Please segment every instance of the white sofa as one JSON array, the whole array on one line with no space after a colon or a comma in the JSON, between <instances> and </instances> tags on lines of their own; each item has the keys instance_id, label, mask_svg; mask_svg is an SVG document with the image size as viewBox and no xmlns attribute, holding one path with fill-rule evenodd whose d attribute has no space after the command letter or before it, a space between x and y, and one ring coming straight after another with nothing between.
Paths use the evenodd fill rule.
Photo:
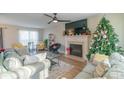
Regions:
<instances>
[{"instance_id":1,"label":"white sofa","mask_svg":"<svg viewBox=\"0 0 124 93\"><path fill-rule=\"evenodd\" d=\"M38 54L37 61L35 59L34 63L32 60L32 63L21 65L17 62L19 61L15 61L14 63L14 58L10 57L12 58L10 59L9 60L10 61L12 62L9 62L9 65L8 63L8 59L7 58L7 62L3 62L6 63L7 63L7 70L2 66L0 66L0 79L32 79L30 78L37 79L44 79L48 77L48 73L50 65L50 61L49 60L45 58L43 60L42 54ZM34 56L35 58L37 57L35 56ZM33 57L32 55L31 57Z\"/></svg>"},{"instance_id":2,"label":"white sofa","mask_svg":"<svg viewBox=\"0 0 124 93\"><path fill-rule=\"evenodd\" d=\"M123 56L118 53L114 53L110 56L109 61L111 65L111 69L110 67L109 69L102 77L98 77L98 78L111 79L124 79L124 56ZM96 66L94 65L90 62L88 63L87 64L83 70L74 78L77 79L90 79L94 78L93 72L94 72Z\"/></svg>"},{"instance_id":3,"label":"white sofa","mask_svg":"<svg viewBox=\"0 0 124 93\"><path fill-rule=\"evenodd\" d=\"M47 60L43 60L45 61L45 64L41 62L34 63L29 65L23 66L13 70L14 71L7 71L0 73L0 79L44 79L48 77L48 71L50 64L49 60L45 59Z\"/></svg>"}]
</instances>

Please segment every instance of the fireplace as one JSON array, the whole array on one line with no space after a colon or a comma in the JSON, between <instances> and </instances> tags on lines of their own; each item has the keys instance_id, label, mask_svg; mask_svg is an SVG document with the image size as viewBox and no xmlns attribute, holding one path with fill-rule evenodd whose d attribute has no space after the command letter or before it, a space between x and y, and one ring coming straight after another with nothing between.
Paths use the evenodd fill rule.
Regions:
<instances>
[{"instance_id":1,"label":"fireplace","mask_svg":"<svg viewBox=\"0 0 124 93\"><path fill-rule=\"evenodd\" d=\"M70 44L70 55L79 56L77 57L82 57L82 45L78 44Z\"/></svg>"},{"instance_id":2,"label":"fireplace","mask_svg":"<svg viewBox=\"0 0 124 93\"><path fill-rule=\"evenodd\" d=\"M88 52L89 48L90 35L80 35L78 36L65 36L65 56L69 58L73 58L72 59L81 61L85 59L86 61L87 59L87 57L86 56ZM69 52L67 51L68 47L70 49Z\"/></svg>"}]
</instances>

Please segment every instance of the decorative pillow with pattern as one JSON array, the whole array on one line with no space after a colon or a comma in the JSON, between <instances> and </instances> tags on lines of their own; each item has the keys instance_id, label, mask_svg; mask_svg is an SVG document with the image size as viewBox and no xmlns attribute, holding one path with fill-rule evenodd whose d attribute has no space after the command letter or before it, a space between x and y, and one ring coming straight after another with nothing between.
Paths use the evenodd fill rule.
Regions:
<instances>
[{"instance_id":1,"label":"decorative pillow with pattern","mask_svg":"<svg viewBox=\"0 0 124 93\"><path fill-rule=\"evenodd\" d=\"M14 71L13 70L22 66L22 63L18 58L14 57L8 57L10 58L6 58L3 63L4 67L8 70Z\"/></svg>"},{"instance_id":2,"label":"decorative pillow with pattern","mask_svg":"<svg viewBox=\"0 0 124 93\"><path fill-rule=\"evenodd\" d=\"M104 60L106 61L102 62L96 66L94 73L93 72L94 78L98 77L102 77L108 70L111 66L108 60Z\"/></svg>"},{"instance_id":3,"label":"decorative pillow with pattern","mask_svg":"<svg viewBox=\"0 0 124 93\"><path fill-rule=\"evenodd\" d=\"M23 59L24 61L24 57L20 56L14 49L9 49L5 51L4 54L4 59L12 57L15 57L19 59L22 63L24 66Z\"/></svg>"},{"instance_id":4,"label":"decorative pillow with pattern","mask_svg":"<svg viewBox=\"0 0 124 93\"><path fill-rule=\"evenodd\" d=\"M93 60L93 64L96 65L102 62L104 62L104 60L108 60L109 58L109 57L103 54L97 54L99 53L95 54Z\"/></svg>"},{"instance_id":5,"label":"decorative pillow with pattern","mask_svg":"<svg viewBox=\"0 0 124 93\"><path fill-rule=\"evenodd\" d=\"M11 70L21 66L23 65L23 61L22 57L21 57L13 50L7 50L9 51L5 51L4 54L4 59L3 64L4 68L8 69L6 70Z\"/></svg>"}]
</instances>

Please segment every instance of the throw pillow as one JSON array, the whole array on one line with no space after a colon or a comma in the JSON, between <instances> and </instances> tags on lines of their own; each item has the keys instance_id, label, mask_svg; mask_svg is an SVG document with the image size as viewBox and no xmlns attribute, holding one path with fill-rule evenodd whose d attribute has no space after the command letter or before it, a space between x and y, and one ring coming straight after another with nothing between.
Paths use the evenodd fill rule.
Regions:
<instances>
[{"instance_id":1,"label":"throw pillow","mask_svg":"<svg viewBox=\"0 0 124 93\"><path fill-rule=\"evenodd\" d=\"M5 59L3 63L3 66L8 70L14 71L13 70L22 66L22 63L18 58L14 57L9 57Z\"/></svg>"},{"instance_id":2,"label":"throw pillow","mask_svg":"<svg viewBox=\"0 0 124 93\"><path fill-rule=\"evenodd\" d=\"M28 49L25 47L21 48L15 48L16 53L21 56L30 54L28 53Z\"/></svg>"},{"instance_id":3,"label":"throw pillow","mask_svg":"<svg viewBox=\"0 0 124 93\"><path fill-rule=\"evenodd\" d=\"M26 65L38 62L39 60L37 57L33 56L25 55L24 65Z\"/></svg>"},{"instance_id":4,"label":"throw pillow","mask_svg":"<svg viewBox=\"0 0 124 93\"><path fill-rule=\"evenodd\" d=\"M15 57L19 59L22 63L24 66L23 59L24 61L24 57L20 56L15 50L16 49L9 49L5 51L4 54L4 59L12 57Z\"/></svg>"},{"instance_id":5,"label":"throw pillow","mask_svg":"<svg viewBox=\"0 0 124 93\"><path fill-rule=\"evenodd\" d=\"M110 62L109 64L108 60L105 60L105 61L97 65L93 74L95 78L98 77L102 77L110 67Z\"/></svg>"},{"instance_id":6,"label":"throw pillow","mask_svg":"<svg viewBox=\"0 0 124 93\"><path fill-rule=\"evenodd\" d=\"M39 61L40 62L46 59L47 53L46 52L42 53L35 55L35 57L37 57Z\"/></svg>"},{"instance_id":7,"label":"throw pillow","mask_svg":"<svg viewBox=\"0 0 124 93\"><path fill-rule=\"evenodd\" d=\"M103 77L107 78L108 79L124 79L124 65L122 65L118 64L120 65L113 65L112 68L111 67Z\"/></svg>"},{"instance_id":8,"label":"throw pillow","mask_svg":"<svg viewBox=\"0 0 124 93\"><path fill-rule=\"evenodd\" d=\"M93 60L93 64L97 65L98 64L102 62L104 62L104 60L108 60L109 58L109 57L103 54L97 54L99 53L95 54Z\"/></svg>"},{"instance_id":9,"label":"throw pillow","mask_svg":"<svg viewBox=\"0 0 124 93\"><path fill-rule=\"evenodd\" d=\"M114 54L113 52L109 58L110 62L112 66L115 65L120 65L124 64L124 56L120 54L115 52Z\"/></svg>"}]
</instances>

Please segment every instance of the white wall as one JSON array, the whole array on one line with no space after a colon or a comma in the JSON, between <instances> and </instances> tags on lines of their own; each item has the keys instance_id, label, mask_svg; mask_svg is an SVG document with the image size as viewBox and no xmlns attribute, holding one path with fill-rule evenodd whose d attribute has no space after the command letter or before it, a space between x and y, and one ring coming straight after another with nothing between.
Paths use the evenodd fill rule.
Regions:
<instances>
[{"instance_id":1,"label":"white wall","mask_svg":"<svg viewBox=\"0 0 124 93\"><path fill-rule=\"evenodd\" d=\"M37 30L39 33L39 41L43 40L43 31L39 29L35 29L23 27L18 26L6 25L6 27L7 28L3 29L3 44L4 48L11 48L12 44L18 42L19 42L19 31L20 29L31 30Z\"/></svg>"},{"instance_id":2,"label":"white wall","mask_svg":"<svg viewBox=\"0 0 124 93\"><path fill-rule=\"evenodd\" d=\"M3 44L4 48L10 48L13 43L18 42L18 33L17 29L16 29L12 27L7 27L7 29L3 29Z\"/></svg>"}]
</instances>

